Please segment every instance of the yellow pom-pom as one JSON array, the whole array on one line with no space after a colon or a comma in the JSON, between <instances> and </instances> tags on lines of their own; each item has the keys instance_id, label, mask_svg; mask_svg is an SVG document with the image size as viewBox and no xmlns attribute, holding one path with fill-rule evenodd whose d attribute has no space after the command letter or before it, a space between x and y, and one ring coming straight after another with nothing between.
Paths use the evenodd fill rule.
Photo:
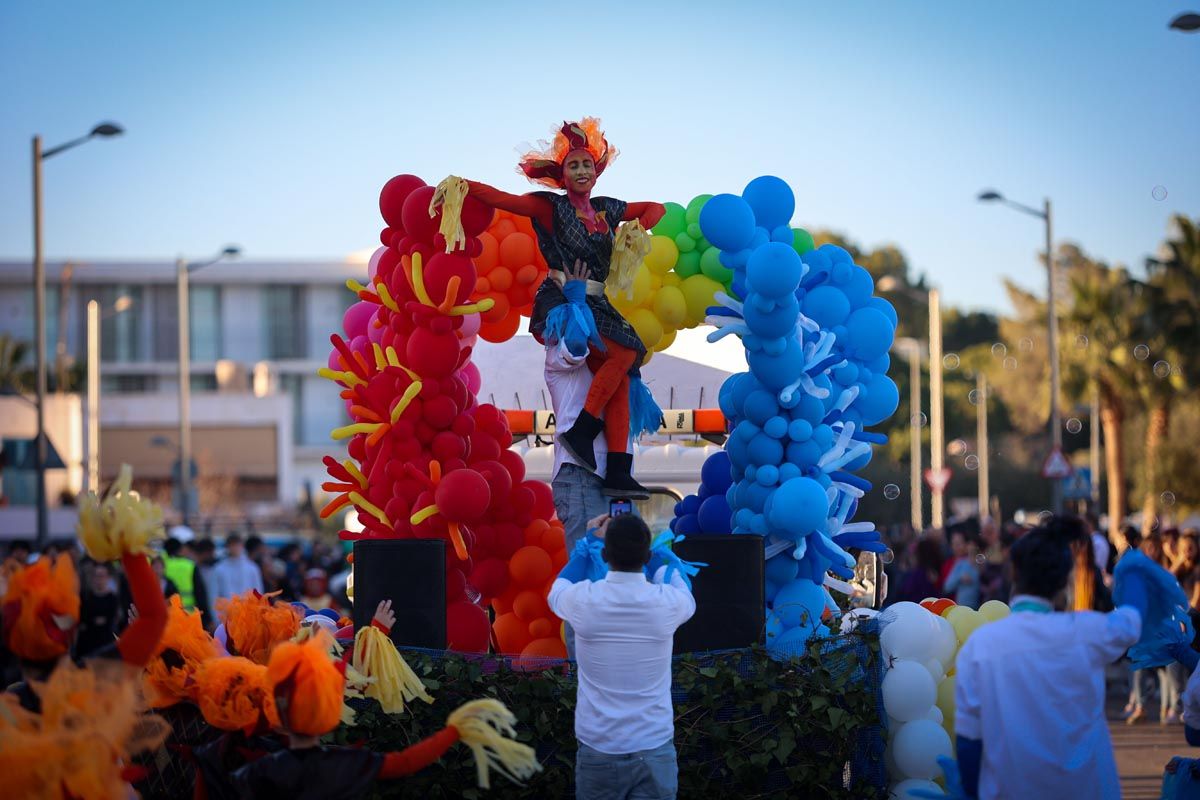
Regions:
<instances>
[{"instance_id":1,"label":"yellow pom-pom","mask_svg":"<svg viewBox=\"0 0 1200 800\"><path fill-rule=\"evenodd\" d=\"M513 740L515 716L499 701L492 699L482 699L468 702L456 709L447 720L448 726L456 729L462 742L472 749L476 761L478 784L483 788L489 788L488 772L492 767L514 782L525 780L542 769L532 748Z\"/></svg>"},{"instance_id":2,"label":"yellow pom-pom","mask_svg":"<svg viewBox=\"0 0 1200 800\"><path fill-rule=\"evenodd\" d=\"M373 625L367 625L356 632L352 661L353 667L364 676L373 679L364 692L365 696L377 700L385 713L402 713L406 704L417 698L427 703L434 702L420 679L407 664L387 635Z\"/></svg>"},{"instance_id":3,"label":"yellow pom-pom","mask_svg":"<svg viewBox=\"0 0 1200 800\"><path fill-rule=\"evenodd\" d=\"M92 491L81 503L77 527L78 535L89 556L95 560L104 562L116 560L125 554L149 552L148 544L152 539L163 538L162 510L156 504L141 497L131 490L132 471L129 465L122 465L119 475L103 499Z\"/></svg>"}]
</instances>

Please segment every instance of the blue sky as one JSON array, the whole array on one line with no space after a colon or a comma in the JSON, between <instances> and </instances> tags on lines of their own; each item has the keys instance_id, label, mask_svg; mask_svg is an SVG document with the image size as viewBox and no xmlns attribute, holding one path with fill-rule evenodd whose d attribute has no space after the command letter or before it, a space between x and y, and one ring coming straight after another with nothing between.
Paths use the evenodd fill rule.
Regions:
<instances>
[{"instance_id":1,"label":"blue sky","mask_svg":"<svg viewBox=\"0 0 1200 800\"><path fill-rule=\"evenodd\" d=\"M1043 234L1037 220L973 201L979 189L993 186L1031 205L1053 197L1058 240L1074 240L1101 258L1137 265L1158 245L1173 211L1200 217L1200 37L1168 31L1168 19L1190 7L1184 2L929 2L407 3L254 2L250 3L24 2L0 7L0 258L30 256L29 137L38 131L53 145L112 118L129 129L122 139L92 143L46 163L46 247L50 258L203 256L229 241L242 245L248 258L335 257L372 245L379 227L377 190L393 173L414 172L434 181L453 171L519 192L528 185L513 172L516 145L543 137L558 119L599 115L623 155L603 178L602 191L624 198L683 201L701 192L739 191L752 176L774 172L798 190L796 224L839 229L867 246L894 241L952 304L1003 310L1002 275L1037 288L1043 284L1034 258Z\"/></svg>"}]
</instances>

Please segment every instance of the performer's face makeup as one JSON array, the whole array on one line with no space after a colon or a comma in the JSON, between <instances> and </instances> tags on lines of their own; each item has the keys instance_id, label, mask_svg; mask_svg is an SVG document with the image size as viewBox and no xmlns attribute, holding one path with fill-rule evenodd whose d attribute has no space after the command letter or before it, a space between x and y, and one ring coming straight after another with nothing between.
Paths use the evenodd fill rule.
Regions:
<instances>
[{"instance_id":1,"label":"performer's face makeup","mask_svg":"<svg viewBox=\"0 0 1200 800\"><path fill-rule=\"evenodd\" d=\"M583 151L575 151L568 154L563 164L563 178L567 190L575 194L588 195L594 186L596 178L595 165L591 155Z\"/></svg>"}]
</instances>

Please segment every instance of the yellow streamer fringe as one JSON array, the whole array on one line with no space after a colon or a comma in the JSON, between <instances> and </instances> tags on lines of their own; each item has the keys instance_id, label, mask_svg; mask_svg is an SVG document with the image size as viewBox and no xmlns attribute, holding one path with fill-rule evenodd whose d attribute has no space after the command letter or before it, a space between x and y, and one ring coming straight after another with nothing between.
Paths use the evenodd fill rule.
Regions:
<instances>
[{"instance_id":1,"label":"yellow streamer fringe","mask_svg":"<svg viewBox=\"0 0 1200 800\"><path fill-rule=\"evenodd\" d=\"M466 180L455 176L450 176L439 183L431 200L428 211L431 218L435 217L438 203L442 205L442 218L438 230L446 240L446 254L466 246L466 236L461 223L462 208L470 188Z\"/></svg>"},{"instance_id":2,"label":"yellow streamer fringe","mask_svg":"<svg viewBox=\"0 0 1200 800\"><path fill-rule=\"evenodd\" d=\"M376 699L387 714L403 713L406 704L418 699L431 704L433 700L420 679L402 657L389 637L376 627L368 625L359 629L355 637L352 659L352 665L359 673L373 680L364 688L366 697Z\"/></svg>"},{"instance_id":3,"label":"yellow streamer fringe","mask_svg":"<svg viewBox=\"0 0 1200 800\"><path fill-rule=\"evenodd\" d=\"M628 298L632 298L633 281L638 267L651 250L651 237L638 220L632 220L621 225L615 236L610 263L610 269L606 284L615 293L624 292Z\"/></svg>"},{"instance_id":4,"label":"yellow streamer fringe","mask_svg":"<svg viewBox=\"0 0 1200 800\"><path fill-rule=\"evenodd\" d=\"M150 540L163 537L162 510L154 503L141 497L131 490L132 470L128 464L122 464L117 480L112 485L103 500L93 491L81 503L77 525L77 532L88 553L94 560L104 562L116 560L126 553L148 553Z\"/></svg>"},{"instance_id":5,"label":"yellow streamer fringe","mask_svg":"<svg viewBox=\"0 0 1200 800\"><path fill-rule=\"evenodd\" d=\"M488 769L495 769L514 783L520 783L542 769L532 748L513 740L516 734L514 726L516 718L502 703L493 699L481 699L466 703L454 711L447 720L448 725L457 729L461 741L471 749L476 760L477 780L480 787L490 789Z\"/></svg>"}]
</instances>

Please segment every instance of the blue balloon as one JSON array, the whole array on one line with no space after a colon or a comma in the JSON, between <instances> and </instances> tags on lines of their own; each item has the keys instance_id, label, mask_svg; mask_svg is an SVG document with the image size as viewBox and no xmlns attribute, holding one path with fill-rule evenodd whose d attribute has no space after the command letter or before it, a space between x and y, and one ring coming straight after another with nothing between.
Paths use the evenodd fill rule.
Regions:
<instances>
[{"instance_id":1,"label":"blue balloon","mask_svg":"<svg viewBox=\"0 0 1200 800\"><path fill-rule=\"evenodd\" d=\"M789 481L779 487L772 496L772 507L768 522L772 530L782 537L795 540L807 535L824 526L829 514L829 506L825 491L818 482L808 478L800 477Z\"/></svg>"},{"instance_id":2,"label":"blue balloon","mask_svg":"<svg viewBox=\"0 0 1200 800\"><path fill-rule=\"evenodd\" d=\"M757 225L771 230L789 223L795 211L795 197L789 185L780 178L773 176L761 176L751 181L742 192L742 196L753 212Z\"/></svg>"},{"instance_id":3,"label":"blue balloon","mask_svg":"<svg viewBox=\"0 0 1200 800\"><path fill-rule=\"evenodd\" d=\"M823 328L830 329L844 322L850 314L851 308L845 293L836 287L828 285L816 287L807 293L804 299L803 310L804 314L818 323Z\"/></svg>"},{"instance_id":4,"label":"blue balloon","mask_svg":"<svg viewBox=\"0 0 1200 800\"><path fill-rule=\"evenodd\" d=\"M336 610L326 608L316 612L319 615L324 616L336 623L340 620L340 616Z\"/></svg>"},{"instance_id":5,"label":"blue balloon","mask_svg":"<svg viewBox=\"0 0 1200 800\"><path fill-rule=\"evenodd\" d=\"M789 460L779 466L779 483L783 483L787 481L801 476L802 472L800 466L794 463Z\"/></svg>"},{"instance_id":6,"label":"blue balloon","mask_svg":"<svg viewBox=\"0 0 1200 800\"><path fill-rule=\"evenodd\" d=\"M744 272L740 270L735 272L730 284L730 286L733 296L739 299L745 298L748 294L745 283Z\"/></svg>"},{"instance_id":7,"label":"blue balloon","mask_svg":"<svg viewBox=\"0 0 1200 800\"><path fill-rule=\"evenodd\" d=\"M779 406L773 395L764 390L758 390L748 394L743 407L743 415L745 419L760 427L770 419L779 414Z\"/></svg>"},{"instance_id":8,"label":"blue balloon","mask_svg":"<svg viewBox=\"0 0 1200 800\"><path fill-rule=\"evenodd\" d=\"M745 506L757 514L762 513L768 499L774 490L754 482L746 481L739 485L742 487L738 495L739 504Z\"/></svg>"},{"instance_id":9,"label":"blue balloon","mask_svg":"<svg viewBox=\"0 0 1200 800\"><path fill-rule=\"evenodd\" d=\"M867 303L867 307L874 308L885 314L894 327L898 327L898 315L893 305L886 299L882 297L871 297Z\"/></svg>"},{"instance_id":10,"label":"blue balloon","mask_svg":"<svg viewBox=\"0 0 1200 800\"><path fill-rule=\"evenodd\" d=\"M704 500L699 509L697 516L699 527L704 533L715 534L728 534L732 531L731 519L732 513L724 494L715 494Z\"/></svg>"},{"instance_id":11,"label":"blue balloon","mask_svg":"<svg viewBox=\"0 0 1200 800\"><path fill-rule=\"evenodd\" d=\"M791 247L794 246L795 238L793 231L789 225L781 225L771 230L771 241L784 243Z\"/></svg>"},{"instance_id":12,"label":"blue balloon","mask_svg":"<svg viewBox=\"0 0 1200 800\"><path fill-rule=\"evenodd\" d=\"M867 385L865 393L860 395L853 405L861 415L864 423L868 425L876 425L887 419L897 410L899 402L899 395L897 385L886 374L875 374Z\"/></svg>"},{"instance_id":13,"label":"blue balloon","mask_svg":"<svg viewBox=\"0 0 1200 800\"><path fill-rule=\"evenodd\" d=\"M802 470L816 464L819 460L825 449L811 439L803 442L791 442L785 447L786 463L794 465Z\"/></svg>"},{"instance_id":14,"label":"blue balloon","mask_svg":"<svg viewBox=\"0 0 1200 800\"><path fill-rule=\"evenodd\" d=\"M779 479L780 469L772 465L764 465L756 469L755 475L755 479L758 484L765 487L773 487L779 483Z\"/></svg>"},{"instance_id":15,"label":"blue balloon","mask_svg":"<svg viewBox=\"0 0 1200 800\"><path fill-rule=\"evenodd\" d=\"M681 517L695 514L699 509L701 501L697 495L688 495L679 504L677 512L677 516Z\"/></svg>"},{"instance_id":16,"label":"blue balloon","mask_svg":"<svg viewBox=\"0 0 1200 800\"><path fill-rule=\"evenodd\" d=\"M814 628L799 626L787 629L773 640L768 641L766 648L768 652L768 656L777 661L787 661L791 659L803 657L806 653L809 640L814 636ZM776 603L778 600L778 595L776 595Z\"/></svg>"},{"instance_id":17,"label":"blue balloon","mask_svg":"<svg viewBox=\"0 0 1200 800\"><path fill-rule=\"evenodd\" d=\"M851 271L851 275L841 288L846 295L852 307L857 309L868 304L874 290L874 283L869 271L859 266L854 266Z\"/></svg>"},{"instance_id":18,"label":"blue balloon","mask_svg":"<svg viewBox=\"0 0 1200 800\"><path fill-rule=\"evenodd\" d=\"M728 453L723 450L719 450L707 458L701 468L701 483L710 489L713 494L724 494L732 483L731 472L731 465Z\"/></svg>"},{"instance_id":19,"label":"blue balloon","mask_svg":"<svg viewBox=\"0 0 1200 800\"><path fill-rule=\"evenodd\" d=\"M777 242L769 242L757 248L751 256L746 268L747 282L751 289L769 297L775 298L793 294L798 287L803 268L803 264L800 257L790 245Z\"/></svg>"},{"instance_id":20,"label":"blue balloon","mask_svg":"<svg viewBox=\"0 0 1200 800\"><path fill-rule=\"evenodd\" d=\"M829 425L823 424L814 426L813 439L823 451L828 449L832 444L834 437L833 431Z\"/></svg>"},{"instance_id":21,"label":"blue balloon","mask_svg":"<svg viewBox=\"0 0 1200 800\"><path fill-rule=\"evenodd\" d=\"M852 313L847 322L847 331L850 344L850 355L861 361L869 362L887 353L894 337L894 330L889 320L881 311L869 307L860 309Z\"/></svg>"},{"instance_id":22,"label":"blue balloon","mask_svg":"<svg viewBox=\"0 0 1200 800\"><path fill-rule=\"evenodd\" d=\"M828 272L833 266L828 252L821 248L810 251L802 255L802 259L810 268L813 272Z\"/></svg>"},{"instance_id":23,"label":"blue balloon","mask_svg":"<svg viewBox=\"0 0 1200 800\"><path fill-rule=\"evenodd\" d=\"M783 416L775 416L766 421L763 427L763 432L775 439L781 439L787 435L788 431L788 422Z\"/></svg>"},{"instance_id":24,"label":"blue balloon","mask_svg":"<svg viewBox=\"0 0 1200 800\"><path fill-rule=\"evenodd\" d=\"M745 267L753 250L748 247L741 250L735 251L721 251L718 258L722 265L731 270L739 270Z\"/></svg>"},{"instance_id":25,"label":"blue balloon","mask_svg":"<svg viewBox=\"0 0 1200 800\"><path fill-rule=\"evenodd\" d=\"M774 613L778 615L786 628L803 627L813 630L819 625L825 608L825 592L823 587L808 580L797 579L781 587L776 596L773 608Z\"/></svg>"},{"instance_id":26,"label":"blue balloon","mask_svg":"<svg viewBox=\"0 0 1200 800\"><path fill-rule=\"evenodd\" d=\"M793 295L770 311L761 311L756 304L746 304L743 311L743 316L749 328L755 335L765 338L778 338L791 333L796 325L798 305Z\"/></svg>"},{"instance_id":27,"label":"blue balloon","mask_svg":"<svg viewBox=\"0 0 1200 800\"><path fill-rule=\"evenodd\" d=\"M756 225L754 212L746 201L740 197L730 194L719 194L710 199L701 210L699 220L703 236L713 245L724 251L740 251L749 246L756 232Z\"/></svg>"},{"instance_id":28,"label":"blue balloon","mask_svg":"<svg viewBox=\"0 0 1200 800\"><path fill-rule=\"evenodd\" d=\"M852 362L848 362L834 370L833 374L836 381L844 387L848 387L856 383L859 377L859 368Z\"/></svg>"},{"instance_id":29,"label":"blue balloon","mask_svg":"<svg viewBox=\"0 0 1200 800\"><path fill-rule=\"evenodd\" d=\"M766 578L781 587L791 583L797 576L799 567L798 563L789 550L767 559L765 565L765 574Z\"/></svg>"},{"instance_id":30,"label":"blue balloon","mask_svg":"<svg viewBox=\"0 0 1200 800\"><path fill-rule=\"evenodd\" d=\"M847 250L837 245L831 243L827 243L820 246L818 250L826 255L829 259L831 266L842 265L853 265L853 258Z\"/></svg>"},{"instance_id":31,"label":"blue balloon","mask_svg":"<svg viewBox=\"0 0 1200 800\"><path fill-rule=\"evenodd\" d=\"M821 422L825 414L824 406L821 400L805 393L799 402L790 412L792 419L803 419L815 426Z\"/></svg>"},{"instance_id":32,"label":"blue balloon","mask_svg":"<svg viewBox=\"0 0 1200 800\"><path fill-rule=\"evenodd\" d=\"M702 483L698 486L697 495L702 502L712 494L711 490L706 486Z\"/></svg>"},{"instance_id":33,"label":"blue balloon","mask_svg":"<svg viewBox=\"0 0 1200 800\"><path fill-rule=\"evenodd\" d=\"M677 518L674 533L681 535L689 535L702 533L696 514L689 514Z\"/></svg>"},{"instance_id":34,"label":"blue balloon","mask_svg":"<svg viewBox=\"0 0 1200 800\"><path fill-rule=\"evenodd\" d=\"M793 419L788 427L788 435L791 440L798 442L804 442L811 438L813 431L813 425L804 419Z\"/></svg>"},{"instance_id":35,"label":"blue balloon","mask_svg":"<svg viewBox=\"0 0 1200 800\"><path fill-rule=\"evenodd\" d=\"M757 227L751 241L750 245L751 249L755 250L770 242L770 234L765 228Z\"/></svg>"},{"instance_id":36,"label":"blue balloon","mask_svg":"<svg viewBox=\"0 0 1200 800\"><path fill-rule=\"evenodd\" d=\"M748 455L751 463L758 465L770 464L777 466L783 460L784 448L780 441L761 432L751 440L748 449Z\"/></svg>"},{"instance_id":37,"label":"blue balloon","mask_svg":"<svg viewBox=\"0 0 1200 800\"><path fill-rule=\"evenodd\" d=\"M753 373L764 387L773 391L779 391L793 382L802 370L804 361L800 343L793 337L787 337L785 349L782 353L773 355L763 352L747 351L747 361Z\"/></svg>"}]
</instances>

